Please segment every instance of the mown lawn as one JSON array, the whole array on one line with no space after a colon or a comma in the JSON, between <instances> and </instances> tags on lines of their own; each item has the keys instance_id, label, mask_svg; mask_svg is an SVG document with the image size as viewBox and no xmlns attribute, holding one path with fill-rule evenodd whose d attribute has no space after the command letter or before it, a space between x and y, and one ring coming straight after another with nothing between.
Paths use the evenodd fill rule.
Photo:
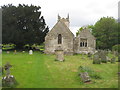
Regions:
<instances>
[{"instance_id":1,"label":"mown lawn","mask_svg":"<svg viewBox=\"0 0 120 90\"><path fill-rule=\"evenodd\" d=\"M118 62L114 63L116 64L112 64L109 62L106 64L102 64L98 65L96 64L92 64L92 60L87 57L85 54L83 58L81 55L68 56L65 56L65 62L62 62L54 61L55 59L55 55L48 55L42 54L38 52L34 52L34 54L33 55L29 55L28 52L23 53L21 52L17 52L19 53L15 54L12 52L10 52L10 54L5 53L7 52L3 52L2 55L2 60L3 66L6 62L10 62L13 66L11 69L11 74L14 75L18 83L17 88L117 88L118 86ZM92 79L91 83L82 83L78 75L78 67L81 66L86 66L91 68L96 72L103 78L101 79Z\"/></svg>"}]
</instances>

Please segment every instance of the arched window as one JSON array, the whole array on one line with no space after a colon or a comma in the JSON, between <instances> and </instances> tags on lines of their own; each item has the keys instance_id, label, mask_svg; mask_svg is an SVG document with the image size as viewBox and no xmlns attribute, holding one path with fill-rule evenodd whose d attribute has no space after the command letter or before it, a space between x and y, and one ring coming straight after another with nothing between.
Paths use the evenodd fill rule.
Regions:
<instances>
[{"instance_id":1,"label":"arched window","mask_svg":"<svg viewBox=\"0 0 120 90\"><path fill-rule=\"evenodd\" d=\"M85 47L87 47L87 42L85 42Z\"/></svg>"},{"instance_id":2,"label":"arched window","mask_svg":"<svg viewBox=\"0 0 120 90\"><path fill-rule=\"evenodd\" d=\"M83 44L83 48L85 43L83 42L82 42Z\"/></svg>"},{"instance_id":3,"label":"arched window","mask_svg":"<svg viewBox=\"0 0 120 90\"><path fill-rule=\"evenodd\" d=\"M60 34L58 34L58 44L62 44L62 35Z\"/></svg>"},{"instance_id":4,"label":"arched window","mask_svg":"<svg viewBox=\"0 0 120 90\"><path fill-rule=\"evenodd\" d=\"M82 47L82 42L80 42L80 47Z\"/></svg>"},{"instance_id":5,"label":"arched window","mask_svg":"<svg viewBox=\"0 0 120 90\"><path fill-rule=\"evenodd\" d=\"M80 38L80 47L87 47L87 39L85 38Z\"/></svg>"}]
</instances>

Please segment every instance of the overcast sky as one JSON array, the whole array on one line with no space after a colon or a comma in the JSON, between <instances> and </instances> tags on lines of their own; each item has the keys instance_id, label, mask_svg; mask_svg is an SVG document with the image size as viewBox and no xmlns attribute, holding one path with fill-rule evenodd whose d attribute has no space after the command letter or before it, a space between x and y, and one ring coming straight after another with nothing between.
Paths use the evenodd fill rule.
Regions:
<instances>
[{"instance_id":1,"label":"overcast sky","mask_svg":"<svg viewBox=\"0 0 120 90\"><path fill-rule=\"evenodd\" d=\"M66 18L68 13L69 13L70 19L70 30L75 34L78 29L82 26L94 24L102 17L105 16L103 17L111 16L117 19L118 17L118 1L120 1L120 0L0 0L0 6L9 4L18 5L19 3L22 4L26 4L30 5L31 4L39 6L41 6L42 15L43 15L46 21L46 23L51 29L54 26L57 21L57 18L58 12L60 16Z\"/></svg>"}]
</instances>

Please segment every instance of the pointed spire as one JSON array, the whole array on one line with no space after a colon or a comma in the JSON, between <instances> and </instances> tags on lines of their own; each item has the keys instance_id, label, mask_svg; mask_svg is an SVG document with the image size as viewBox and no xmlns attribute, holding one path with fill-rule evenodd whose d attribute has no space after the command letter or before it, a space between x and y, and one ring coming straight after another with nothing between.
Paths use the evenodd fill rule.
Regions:
<instances>
[{"instance_id":1,"label":"pointed spire","mask_svg":"<svg viewBox=\"0 0 120 90\"><path fill-rule=\"evenodd\" d=\"M66 19L69 21L69 12Z\"/></svg>"},{"instance_id":2,"label":"pointed spire","mask_svg":"<svg viewBox=\"0 0 120 90\"><path fill-rule=\"evenodd\" d=\"M58 13L58 22L61 18Z\"/></svg>"}]
</instances>

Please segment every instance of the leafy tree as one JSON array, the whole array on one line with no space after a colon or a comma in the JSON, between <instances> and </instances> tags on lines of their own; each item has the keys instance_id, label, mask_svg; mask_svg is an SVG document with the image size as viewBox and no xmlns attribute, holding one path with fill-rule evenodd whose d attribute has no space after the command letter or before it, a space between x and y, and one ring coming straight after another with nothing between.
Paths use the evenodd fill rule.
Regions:
<instances>
[{"instance_id":1,"label":"leafy tree","mask_svg":"<svg viewBox=\"0 0 120 90\"><path fill-rule=\"evenodd\" d=\"M44 39L49 30L48 25L47 27L43 16L41 16L40 6L36 6L32 5L30 6L26 5L22 4L24 5L19 4L18 6L14 6L11 4L6 5L2 6L3 12L3 20L2 24L3 29L2 36L3 40L3 44L7 44L11 43L16 45L17 48L21 48L26 44L32 45L33 44L40 44L44 42Z\"/></svg>"},{"instance_id":2,"label":"leafy tree","mask_svg":"<svg viewBox=\"0 0 120 90\"><path fill-rule=\"evenodd\" d=\"M92 25L89 25L85 26L80 27L80 28L81 29L77 30L76 35L77 37L81 31L86 28L87 29L91 31L92 31L92 30L94 26Z\"/></svg>"},{"instance_id":3,"label":"leafy tree","mask_svg":"<svg viewBox=\"0 0 120 90\"><path fill-rule=\"evenodd\" d=\"M96 45L97 43L97 48L102 49L112 49L112 46L118 44L118 24L116 20L112 17L105 17L101 18L99 21L98 20L94 26L93 31L94 36L98 39L95 41L97 41Z\"/></svg>"}]
</instances>

